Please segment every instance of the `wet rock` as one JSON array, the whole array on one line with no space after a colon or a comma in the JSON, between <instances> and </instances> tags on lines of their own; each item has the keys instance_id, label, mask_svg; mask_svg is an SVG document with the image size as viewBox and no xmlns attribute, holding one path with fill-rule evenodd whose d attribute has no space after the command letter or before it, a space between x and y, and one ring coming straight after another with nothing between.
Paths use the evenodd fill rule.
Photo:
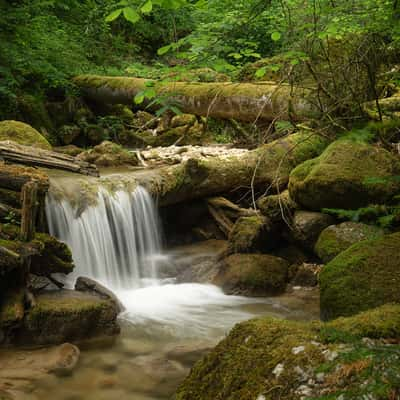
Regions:
<instances>
[{"instance_id":1,"label":"wet rock","mask_svg":"<svg viewBox=\"0 0 400 400\"><path fill-rule=\"evenodd\" d=\"M120 332L117 320L118 311L114 303L91 294L68 290L60 290L56 291L50 291L40 294L36 298L36 305L27 312L24 319L23 324L17 334L16 343L33 344L48 344L61 343L65 341L77 342L97 338L111 339Z\"/></svg>"},{"instance_id":2,"label":"wet rock","mask_svg":"<svg viewBox=\"0 0 400 400\"><path fill-rule=\"evenodd\" d=\"M77 291L90 293L98 296L103 299L111 300L115 305L119 313L125 310L124 306L113 292L98 282L90 278L86 277L78 277L75 284L75 290Z\"/></svg>"},{"instance_id":3,"label":"wet rock","mask_svg":"<svg viewBox=\"0 0 400 400\"><path fill-rule=\"evenodd\" d=\"M333 225L328 227L322 231L315 246L315 252L322 261L326 263L330 261L339 254L354 244L363 240L378 238L384 235L384 230L374 226L353 222L344 222L337 225Z\"/></svg>"},{"instance_id":4,"label":"wet rock","mask_svg":"<svg viewBox=\"0 0 400 400\"><path fill-rule=\"evenodd\" d=\"M296 211L293 218L293 229L289 230L286 234L290 240L291 239L298 243L304 248L308 250L313 250L315 244L322 230L334 223L334 219L330 216L322 213L305 211Z\"/></svg>"},{"instance_id":5,"label":"wet rock","mask_svg":"<svg viewBox=\"0 0 400 400\"><path fill-rule=\"evenodd\" d=\"M84 151L85 150L79 147L74 145L69 144L71 145L55 147L54 146L53 151L72 156L74 156L74 157L78 155Z\"/></svg>"},{"instance_id":6,"label":"wet rock","mask_svg":"<svg viewBox=\"0 0 400 400\"><path fill-rule=\"evenodd\" d=\"M224 259L218 274L213 281L213 283L223 288L226 293L231 294L241 294L253 296L262 296L275 295L283 292L286 286L288 273L289 264L284 260L274 256L263 254L234 254Z\"/></svg>"},{"instance_id":7,"label":"wet rock","mask_svg":"<svg viewBox=\"0 0 400 400\"><path fill-rule=\"evenodd\" d=\"M318 286L318 275L321 270L322 266L318 264L304 263L297 267L293 280L290 282L294 286L309 287Z\"/></svg>"},{"instance_id":8,"label":"wet rock","mask_svg":"<svg viewBox=\"0 0 400 400\"><path fill-rule=\"evenodd\" d=\"M212 350L212 345L208 342L203 342L195 341L195 342L177 346L170 348L166 349L166 358L177 361L181 363L181 364L190 368L202 357L208 353Z\"/></svg>"}]
</instances>

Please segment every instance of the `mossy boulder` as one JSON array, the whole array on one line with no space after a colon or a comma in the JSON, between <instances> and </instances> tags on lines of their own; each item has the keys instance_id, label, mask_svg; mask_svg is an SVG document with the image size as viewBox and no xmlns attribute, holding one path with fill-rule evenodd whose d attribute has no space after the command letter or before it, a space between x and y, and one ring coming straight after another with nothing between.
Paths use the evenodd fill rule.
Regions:
<instances>
[{"instance_id":1,"label":"mossy boulder","mask_svg":"<svg viewBox=\"0 0 400 400\"><path fill-rule=\"evenodd\" d=\"M354 244L363 240L373 239L384 235L384 231L380 228L374 226L361 223L351 222L344 222L337 225L332 225L323 230L320 235L314 249L317 256L325 263L330 261L339 254Z\"/></svg>"},{"instance_id":2,"label":"mossy boulder","mask_svg":"<svg viewBox=\"0 0 400 400\"><path fill-rule=\"evenodd\" d=\"M391 302L400 303L400 250L400 233L396 233L376 239L367 240L356 243L340 254L327 264L319 275L320 283L321 317L325 319L331 319L341 316L347 316Z\"/></svg>"},{"instance_id":3,"label":"mossy boulder","mask_svg":"<svg viewBox=\"0 0 400 400\"><path fill-rule=\"evenodd\" d=\"M384 345L370 338L367 345L360 339L364 337L379 338L399 338L399 328L400 306L396 306L385 306L351 318L345 318L324 325L318 322L309 323L263 318L247 321L236 325L226 338L219 343L217 347L196 364L179 388L175 396L174 400L271 400L275 399L288 400L313 399L354 399L363 398L386 399L397 390L400 367L399 345Z\"/></svg>"},{"instance_id":4,"label":"mossy boulder","mask_svg":"<svg viewBox=\"0 0 400 400\"><path fill-rule=\"evenodd\" d=\"M0 121L0 141L11 140L19 144L31 146L50 150L51 146L47 139L42 135L35 129L29 125L25 123L19 121L9 120Z\"/></svg>"},{"instance_id":5,"label":"mossy boulder","mask_svg":"<svg viewBox=\"0 0 400 400\"><path fill-rule=\"evenodd\" d=\"M285 290L288 274L289 263L287 261L275 256L263 254L234 254L224 259L221 266L220 270L214 279L213 283L223 288L226 293L231 294L239 294L257 296L275 295L281 293Z\"/></svg>"},{"instance_id":6,"label":"mossy boulder","mask_svg":"<svg viewBox=\"0 0 400 400\"><path fill-rule=\"evenodd\" d=\"M325 228L334 223L334 219L329 215L317 212L303 211L295 211L290 229L287 229L286 235L290 241L294 241L307 250L313 250L315 244L320 234Z\"/></svg>"},{"instance_id":7,"label":"mossy boulder","mask_svg":"<svg viewBox=\"0 0 400 400\"><path fill-rule=\"evenodd\" d=\"M16 343L45 345L62 343L67 341L74 343L93 338L111 338L119 333L119 327L117 323L117 309L115 305L112 301L91 294L69 290L46 291L36 297L36 305L29 310L26 315L22 326L16 337Z\"/></svg>"},{"instance_id":8,"label":"mossy boulder","mask_svg":"<svg viewBox=\"0 0 400 400\"><path fill-rule=\"evenodd\" d=\"M266 249L275 243L275 236L272 232L272 228L269 220L265 216L253 215L255 216L244 217L240 217L235 223L229 235L229 251L233 253L249 253L254 251Z\"/></svg>"},{"instance_id":9,"label":"mossy boulder","mask_svg":"<svg viewBox=\"0 0 400 400\"><path fill-rule=\"evenodd\" d=\"M289 190L286 190L281 193L274 195L264 196L257 200L257 205L260 210L262 214L268 217L273 221L278 221L285 220L289 219L293 212L297 207L296 203L290 198Z\"/></svg>"},{"instance_id":10,"label":"mossy boulder","mask_svg":"<svg viewBox=\"0 0 400 400\"><path fill-rule=\"evenodd\" d=\"M399 159L383 148L368 144L355 142L347 140L340 140L331 144L319 157L306 161L295 168L290 174L289 187L290 196L297 203L308 209L318 211L324 208L355 209L372 204L381 204L389 201L400 192L400 181L392 178L400 174L400 163Z\"/></svg>"},{"instance_id":11,"label":"mossy boulder","mask_svg":"<svg viewBox=\"0 0 400 400\"><path fill-rule=\"evenodd\" d=\"M44 233L37 233L34 240L31 243L32 247L36 250L35 254L31 256L31 261L30 272L36 275L47 275L55 273L59 273L68 274L72 272L74 268L74 265L71 252L68 246L54 237Z\"/></svg>"},{"instance_id":12,"label":"mossy boulder","mask_svg":"<svg viewBox=\"0 0 400 400\"><path fill-rule=\"evenodd\" d=\"M105 141L98 145L93 148L80 154L79 154L78 158L84 161L94 164L98 166L107 167L111 167L125 165L129 165L134 166L138 165L138 160L137 155L128 151L121 146L117 144L113 143L109 141Z\"/></svg>"},{"instance_id":13,"label":"mossy boulder","mask_svg":"<svg viewBox=\"0 0 400 400\"><path fill-rule=\"evenodd\" d=\"M75 145L71 145L73 144L69 145L56 147L53 148L53 151L60 153L69 155L74 157L78 155L84 151L85 150Z\"/></svg>"}]
</instances>

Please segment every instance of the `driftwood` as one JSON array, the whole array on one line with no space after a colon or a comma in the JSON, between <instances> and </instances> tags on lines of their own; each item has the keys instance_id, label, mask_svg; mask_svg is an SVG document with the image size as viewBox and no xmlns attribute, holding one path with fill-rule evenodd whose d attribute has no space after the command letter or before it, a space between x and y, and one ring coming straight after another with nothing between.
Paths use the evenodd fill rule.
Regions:
<instances>
[{"instance_id":1,"label":"driftwood","mask_svg":"<svg viewBox=\"0 0 400 400\"><path fill-rule=\"evenodd\" d=\"M156 83L154 87L157 95L169 97L169 101L177 103L181 111L200 116L248 121L265 120L270 121L279 119L303 120L312 117L318 117L320 113L318 108L312 100L312 91L304 88L293 88L289 85L270 82L250 83L233 83L229 82L211 83L200 83L172 82L170 83ZM103 104L126 104L131 105L135 96L146 88L148 80L139 78L99 76L91 75L82 75L74 78L74 83L79 86L85 95L94 101ZM140 106L147 107L149 102L145 100Z\"/></svg>"},{"instance_id":2,"label":"driftwood","mask_svg":"<svg viewBox=\"0 0 400 400\"><path fill-rule=\"evenodd\" d=\"M40 149L29 146L20 145L11 141L2 141L0 144L0 158L6 161L25 165L56 169L65 170L86 175L99 176L98 170L96 166L68 155L54 152L53 151Z\"/></svg>"}]
</instances>

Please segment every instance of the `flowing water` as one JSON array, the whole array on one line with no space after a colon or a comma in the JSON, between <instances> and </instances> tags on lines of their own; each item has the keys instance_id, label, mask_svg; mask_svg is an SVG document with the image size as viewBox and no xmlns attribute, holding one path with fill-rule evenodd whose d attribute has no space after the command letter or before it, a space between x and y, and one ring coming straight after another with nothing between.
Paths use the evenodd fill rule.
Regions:
<instances>
[{"instance_id":1,"label":"flowing water","mask_svg":"<svg viewBox=\"0 0 400 400\"><path fill-rule=\"evenodd\" d=\"M87 349L82 352L80 365L71 377L49 377L33 391L40 399L89 400L113 399L160 400L169 398L195 361L217 343L237 322L257 316L264 315L295 319L317 318L318 308L315 301L315 293L298 291L293 295L287 295L274 298L255 299L236 296L227 296L216 286L192 283L175 284L173 279L158 279L158 269L166 263L174 263L177 254L162 251L161 231L156 207L145 189L138 187L130 193L122 190L111 194L103 188L99 189L92 205L83 209L69 200L49 196L47 200L47 215L51 233L70 245L76 267L74 276L88 276L98 280L113 290L127 309L120 317L122 332L113 346L102 349Z\"/></svg>"}]
</instances>

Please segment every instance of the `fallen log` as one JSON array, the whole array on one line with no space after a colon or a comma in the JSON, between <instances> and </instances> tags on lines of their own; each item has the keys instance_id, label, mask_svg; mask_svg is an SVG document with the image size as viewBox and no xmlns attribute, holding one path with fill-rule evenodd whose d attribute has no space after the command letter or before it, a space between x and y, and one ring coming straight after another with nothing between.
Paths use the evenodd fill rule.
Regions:
<instances>
[{"instance_id":1,"label":"fallen log","mask_svg":"<svg viewBox=\"0 0 400 400\"><path fill-rule=\"evenodd\" d=\"M279 187L281 189L287 185L290 171L299 164L320 154L327 145L327 141L317 134L308 132L300 132L275 141L238 156L219 158L218 157L190 159L184 163L164 168L139 178L139 183L146 187L156 197L161 206L173 204L192 199L208 197L229 192L238 188L244 188L249 190L253 187L264 191L269 186Z\"/></svg>"},{"instance_id":2,"label":"fallen log","mask_svg":"<svg viewBox=\"0 0 400 400\"><path fill-rule=\"evenodd\" d=\"M167 96L169 102L177 104L179 109L183 112L200 116L239 120L252 122L258 120L302 120L313 117L318 117L320 112L310 89L298 87L294 88L289 85L270 82L250 83L242 83L222 82L214 83L160 82L153 85L158 96ZM129 77L116 77L89 75L83 75L73 78L74 82L89 99L101 104L125 104L132 105L134 97L145 89L150 81L145 79ZM149 101L145 100L139 107L149 107Z\"/></svg>"},{"instance_id":3,"label":"fallen log","mask_svg":"<svg viewBox=\"0 0 400 400\"><path fill-rule=\"evenodd\" d=\"M98 170L96 166L68 155L47 150L21 145L11 141L0 141L0 158L6 161L25 165L48 168L64 170L86 175L99 176Z\"/></svg>"}]
</instances>

